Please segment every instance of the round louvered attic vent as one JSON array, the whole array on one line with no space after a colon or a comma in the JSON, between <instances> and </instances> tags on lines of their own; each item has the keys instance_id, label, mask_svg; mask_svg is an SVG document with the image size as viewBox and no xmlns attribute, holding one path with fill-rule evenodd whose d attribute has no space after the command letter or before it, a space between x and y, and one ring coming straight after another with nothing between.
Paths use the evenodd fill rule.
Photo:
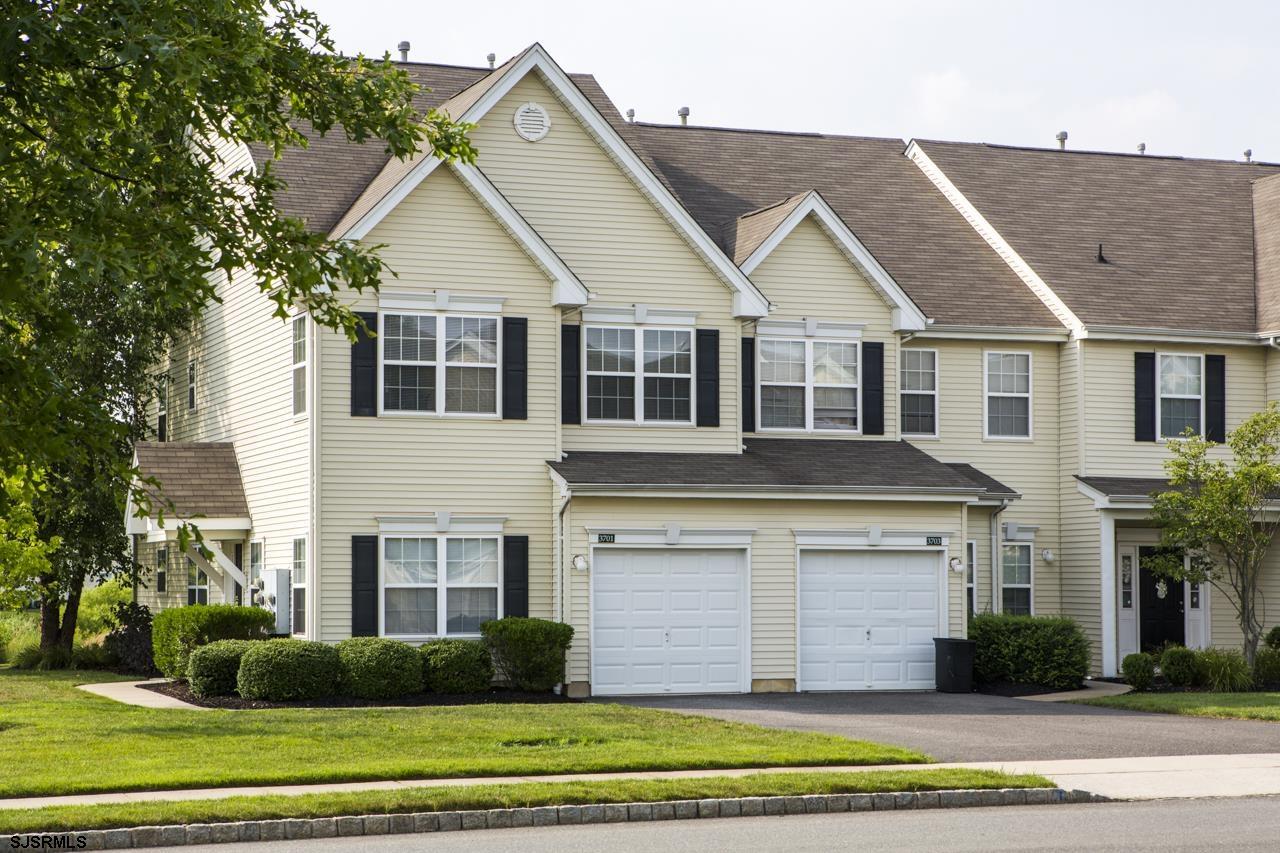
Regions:
<instances>
[{"instance_id":1,"label":"round louvered attic vent","mask_svg":"<svg viewBox=\"0 0 1280 853\"><path fill-rule=\"evenodd\" d=\"M549 115L544 107L534 102L527 102L517 109L514 116L514 125L517 132L523 139L532 142L540 141L548 134L551 124Z\"/></svg>"}]
</instances>

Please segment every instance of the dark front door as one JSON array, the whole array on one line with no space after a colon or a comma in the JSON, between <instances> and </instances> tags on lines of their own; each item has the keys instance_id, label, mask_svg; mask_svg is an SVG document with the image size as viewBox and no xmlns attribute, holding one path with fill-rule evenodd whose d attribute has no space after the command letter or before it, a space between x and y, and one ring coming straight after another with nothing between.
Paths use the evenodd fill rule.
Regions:
<instances>
[{"instance_id":1,"label":"dark front door","mask_svg":"<svg viewBox=\"0 0 1280 853\"><path fill-rule=\"evenodd\" d=\"M1155 547L1144 546L1139 548L1139 598L1140 646L1143 651L1154 651L1170 643L1185 645L1184 583L1164 578L1157 578L1149 569L1148 560L1162 550Z\"/></svg>"}]
</instances>

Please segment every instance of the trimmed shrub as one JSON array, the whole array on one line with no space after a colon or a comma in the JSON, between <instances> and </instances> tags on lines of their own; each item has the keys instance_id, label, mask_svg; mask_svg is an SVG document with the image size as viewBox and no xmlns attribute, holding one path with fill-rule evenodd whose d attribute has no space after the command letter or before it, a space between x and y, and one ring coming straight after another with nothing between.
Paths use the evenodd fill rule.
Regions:
<instances>
[{"instance_id":1,"label":"trimmed shrub","mask_svg":"<svg viewBox=\"0 0 1280 853\"><path fill-rule=\"evenodd\" d=\"M1187 687L1194 686L1197 676L1196 655L1194 651L1181 646L1171 646L1164 651L1160 658L1159 664L1161 672L1170 685L1177 687Z\"/></svg>"},{"instance_id":2,"label":"trimmed shrub","mask_svg":"<svg viewBox=\"0 0 1280 853\"><path fill-rule=\"evenodd\" d=\"M1280 690L1280 649L1267 647L1258 649L1255 655L1254 669L1255 685L1258 689Z\"/></svg>"},{"instance_id":3,"label":"trimmed shrub","mask_svg":"<svg viewBox=\"0 0 1280 853\"><path fill-rule=\"evenodd\" d=\"M324 643L294 639L277 639L265 642L252 642L241 657L237 678L237 689L242 698L275 701L297 701L315 699L335 694L340 674L337 648Z\"/></svg>"},{"instance_id":4,"label":"trimmed shrub","mask_svg":"<svg viewBox=\"0 0 1280 853\"><path fill-rule=\"evenodd\" d=\"M507 617L483 623L481 630L500 680L516 690L540 692L549 691L565 681L565 657L575 631L570 625L542 619L521 617Z\"/></svg>"},{"instance_id":5,"label":"trimmed shrub","mask_svg":"<svg viewBox=\"0 0 1280 853\"><path fill-rule=\"evenodd\" d=\"M117 626L105 637L103 645L116 659L120 667L129 672L151 676L156 670L153 658L152 627L153 623L151 612L146 605L130 602L115 606L113 618Z\"/></svg>"},{"instance_id":6,"label":"trimmed shrub","mask_svg":"<svg viewBox=\"0 0 1280 853\"><path fill-rule=\"evenodd\" d=\"M423 661L417 650L403 642L379 637L354 637L338 643L336 647L341 671L341 688L344 694L367 699L389 699L423 691Z\"/></svg>"},{"instance_id":7,"label":"trimmed shrub","mask_svg":"<svg viewBox=\"0 0 1280 853\"><path fill-rule=\"evenodd\" d=\"M459 694L483 692L490 688L494 677L494 668L489 652L483 644L474 641L450 639L440 639L423 644L419 650L422 660L423 681L427 691L448 694Z\"/></svg>"},{"instance_id":8,"label":"trimmed shrub","mask_svg":"<svg viewBox=\"0 0 1280 853\"><path fill-rule=\"evenodd\" d=\"M1121 669L1124 679L1135 691L1142 692L1148 690L1154 681L1155 673L1155 659L1149 654L1140 652L1127 655L1122 662Z\"/></svg>"},{"instance_id":9,"label":"trimmed shrub","mask_svg":"<svg viewBox=\"0 0 1280 853\"><path fill-rule=\"evenodd\" d=\"M262 608L222 604L224 605L192 605L164 610L154 618L152 631L155 666L167 677L181 679L187 676L189 654L194 648L217 640L230 639L266 639L276 619L273 614Z\"/></svg>"},{"instance_id":10,"label":"trimmed shrub","mask_svg":"<svg viewBox=\"0 0 1280 853\"><path fill-rule=\"evenodd\" d=\"M1275 649L1280 649L1280 625L1276 625L1267 632L1264 639L1265 644L1268 648Z\"/></svg>"},{"instance_id":11,"label":"trimmed shrub","mask_svg":"<svg viewBox=\"0 0 1280 853\"><path fill-rule=\"evenodd\" d=\"M1197 668L1197 676L1200 683L1209 690L1215 692L1240 692L1250 690L1253 686L1253 674L1241 652L1235 649L1225 649L1211 648L1196 652Z\"/></svg>"},{"instance_id":12,"label":"trimmed shrub","mask_svg":"<svg viewBox=\"0 0 1280 853\"><path fill-rule=\"evenodd\" d=\"M1074 621L1065 617L1014 616L1005 614L981 614L971 619L969 635L975 642L975 678L979 684L1002 682L1038 685L1057 690L1079 689L1088 671L1089 661L1089 644L1084 634Z\"/></svg>"},{"instance_id":13,"label":"trimmed shrub","mask_svg":"<svg viewBox=\"0 0 1280 853\"><path fill-rule=\"evenodd\" d=\"M238 673L243 655L252 645L264 641L242 640L219 640L196 648L189 654L188 681L191 691L199 696L217 696L230 695L236 693Z\"/></svg>"}]
</instances>

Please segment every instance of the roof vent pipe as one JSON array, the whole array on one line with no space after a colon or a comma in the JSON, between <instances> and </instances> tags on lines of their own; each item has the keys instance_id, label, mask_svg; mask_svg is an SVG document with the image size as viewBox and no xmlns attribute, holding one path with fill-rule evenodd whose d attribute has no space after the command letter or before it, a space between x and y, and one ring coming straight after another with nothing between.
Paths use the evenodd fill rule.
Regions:
<instances>
[{"instance_id":1,"label":"roof vent pipe","mask_svg":"<svg viewBox=\"0 0 1280 853\"><path fill-rule=\"evenodd\" d=\"M678 115L682 125L687 125L690 112L689 107L683 106L678 109Z\"/></svg>"},{"instance_id":2,"label":"roof vent pipe","mask_svg":"<svg viewBox=\"0 0 1280 853\"><path fill-rule=\"evenodd\" d=\"M1252 155L1253 153L1251 149L1245 149L1243 153L1246 163L1252 163Z\"/></svg>"},{"instance_id":3,"label":"roof vent pipe","mask_svg":"<svg viewBox=\"0 0 1280 853\"><path fill-rule=\"evenodd\" d=\"M629 123L634 123L635 119L635 109L628 109L626 112L626 118Z\"/></svg>"},{"instance_id":4,"label":"roof vent pipe","mask_svg":"<svg viewBox=\"0 0 1280 853\"><path fill-rule=\"evenodd\" d=\"M1059 132L1054 136L1059 145L1059 150L1065 150L1068 137L1068 132L1064 130Z\"/></svg>"},{"instance_id":5,"label":"roof vent pipe","mask_svg":"<svg viewBox=\"0 0 1280 853\"><path fill-rule=\"evenodd\" d=\"M411 46L409 41L406 40L400 41L397 47L400 53L400 62L408 62L409 51Z\"/></svg>"},{"instance_id":6,"label":"roof vent pipe","mask_svg":"<svg viewBox=\"0 0 1280 853\"><path fill-rule=\"evenodd\" d=\"M1137 147L1137 150L1140 155L1145 155L1147 146L1145 142L1140 142Z\"/></svg>"},{"instance_id":7,"label":"roof vent pipe","mask_svg":"<svg viewBox=\"0 0 1280 853\"><path fill-rule=\"evenodd\" d=\"M488 64L489 69L492 70L495 68L496 54L491 51L486 57Z\"/></svg>"}]
</instances>

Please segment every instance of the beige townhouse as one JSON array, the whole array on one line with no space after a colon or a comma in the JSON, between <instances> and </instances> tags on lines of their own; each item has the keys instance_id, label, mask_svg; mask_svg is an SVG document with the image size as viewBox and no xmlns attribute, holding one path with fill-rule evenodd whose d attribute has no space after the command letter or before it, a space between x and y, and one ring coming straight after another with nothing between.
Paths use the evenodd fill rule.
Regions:
<instances>
[{"instance_id":1,"label":"beige townhouse","mask_svg":"<svg viewBox=\"0 0 1280 853\"><path fill-rule=\"evenodd\" d=\"M251 599L265 573L287 569L290 629L310 639L476 637L484 620L515 614L563 620L576 627L567 688L576 695L932 688L934 637L964 636L971 612L1068 613L1088 631L1097 674L1113 674L1123 653L1166 642L1234 644L1233 615L1209 588L1160 589L1142 566L1159 533L1145 521L1150 492L1162 486L1163 440L1189 427L1217 438L1274 397L1272 349L1280 330L1280 183L1279 166L643 123L624 120L591 76L566 74L538 44L494 69L404 63L428 105L475 124L476 165L389 161L379 147L317 137L275 165L290 186L280 202L317 232L378 245L394 274L377 293L350 297L373 334L352 343L299 315L278 320L248 271L232 277L171 357L155 440L137 446L139 467L163 484L169 511L129 521L144 566L138 598L156 606ZM175 527L195 518L214 556L179 552ZM226 152L227 164L265 163L265 149ZM1280 565L1266 579L1270 596L1280 601Z\"/></svg>"}]
</instances>

